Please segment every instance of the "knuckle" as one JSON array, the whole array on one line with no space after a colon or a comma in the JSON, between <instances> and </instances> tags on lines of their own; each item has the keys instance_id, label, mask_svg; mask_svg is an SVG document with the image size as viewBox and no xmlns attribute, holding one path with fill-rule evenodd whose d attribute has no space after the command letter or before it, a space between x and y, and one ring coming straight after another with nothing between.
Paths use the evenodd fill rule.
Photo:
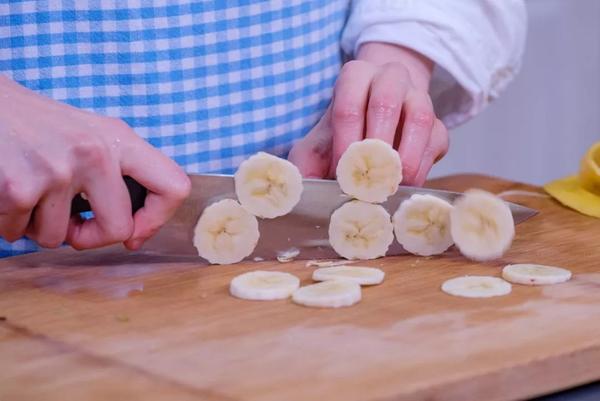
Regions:
<instances>
[{"instance_id":1,"label":"knuckle","mask_svg":"<svg viewBox=\"0 0 600 401\"><path fill-rule=\"evenodd\" d=\"M3 183L2 188L3 197L9 206L14 212L21 213L27 212L33 209L37 202L37 198L32 190L27 189L25 186L21 185L14 179L6 178Z\"/></svg>"},{"instance_id":2,"label":"knuckle","mask_svg":"<svg viewBox=\"0 0 600 401\"><path fill-rule=\"evenodd\" d=\"M344 76L347 74L352 75L358 73L359 71L363 71L367 65L369 64L364 61L360 60L350 60L343 65L340 72L340 75Z\"/></svg>"},{"instance_id":3,"label":"knuckle","mask_svg":"<svg viewBox=\"0 0 600 401\"><path fill-rule=\"evenodd\" d=\"M334 103L332 111L332 117L334 122L343 123L360 123L363 119L363 112L360 106L356 104L341 101Z\"/></svg>"},{"instance_id":4,"label":"knuckle","mask_svg":"<svg viewBox=\"0 0 600 401\"><path fill-rule=\"evenodd\" d=\"M115 222L108 227L105 231L106 236L108 241L113 242L122 242L130 238L133 232L133 223L132 219L125 219L128 221L120 222Z\"/></svg>"},{"instance_id":5,"label":"knuckle","mask_svg":"<svg viewBox=\"0 0 600 401\"><path fill-rule=\"evenodd\" d=\"M400 104L391 96L383 96L373 99L369 104L369 108L372 113L377 117L381 118L385 118L394 116L398 112L400 108Z\"/></svg>"},{"instance_id":6,"label":"knuckle","mask_svg":"<svg viewBox=\"0 0 600 401\"><path fill-rule=\"evenodd\" d=\"M97 165L95 166L103 165L109 160L109 152L108 148L101 139L94 136L88 136L84 139L78 141L72 145L72 152L76 159L89 165Z\"/></svg>"},{"instance_id":7,"label":"knuckle","mask_svg":"<svg viewBox=\"0 0 600 401\"><path fill-rule=\"evenodd\" d=\"M189 195L191 191L191 182L189 178L186 174L181 174L181 178L173 181L170 191L170 196L175 200L179 202L185 200Z\"/></svg>"},{"instance_id":8,"label":"knuckle","mask_svg":"<svg viewBox=\"0 0 600 401\"><path fill-rule=\"evenodd\" d=\"M71 170L66 165L55 164L48 169L53 183L53 186L62 188L67 187L71 184L73 178L73 174Z\"/></svg>"},{"instance_id":9,"label":"knuckle","mask_svg":"<svg viewBox=\"0 0 600 401\"><path fill-rule=\"evenodd\" d=\"M421 128L431 128L435 120L435 116L433 111L419 111L412 113L408 119L408 123L414 126Z\"/></svg>"}]
</instances>

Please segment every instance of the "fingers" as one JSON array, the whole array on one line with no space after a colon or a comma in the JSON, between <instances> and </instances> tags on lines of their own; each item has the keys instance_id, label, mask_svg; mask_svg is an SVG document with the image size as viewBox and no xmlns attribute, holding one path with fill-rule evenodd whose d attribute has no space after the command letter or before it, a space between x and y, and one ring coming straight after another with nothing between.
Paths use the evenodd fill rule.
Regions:
<instances>
[{"instance_id":1,"label":"fingers","mask_svg":"<svg viewBox=\"0 0 600 401\"><path fill-rule=\"evenodd\" d=\"M28 180L12 171L8 171L0 176L0 236L11 243L22 237L25 233L31 217L31 212L37 203L41 195L39 189L36 185L36 180Z\"/></svg>"},{"instance_id":2,"label":"fingers","mask_svg":"<svg viewBox=\"0 0 600 401\"><path fill-rule=\"evenodd\" d=\"M58 188L40 200L33 213L32 218L26 233L28 237L34 240L41 246L47 248L55 248L60 246L66 239L69 225L70 213L70 208L72 195L67 186L66 188Z\"/></svg>"},{"instance_id":3,"label":"fingers","mask_svg":"<svg viewBox=\"0 0 600 401\"><path fill-rule=\"evenodd\" d=\"M7 242L13 242L19 239L24 235L30 219L31 214L29 211L25 213L5 215L0 215L0 237L4 238Z\"/></svg>"},{"instance_id":4,"label":"fingers","mask_svg":"<svg viewBox=\"0 0 600 401\"><path fill-rule=\"evenodd\" d=\"M190 180L181 168L172 160L140 139L137 144L124 154L121 164L122 173L135 179L148 190L144 206L135 213L134 220L134 230L130 238L124 243L130 249L138 249L144 241L156 233L160 227L170 219L178 207L189 195L191 188Z\"/></svg>"},{"instance_id":5,"label":"fingers","mask_svg":"<svg viewBox=\"0 0 600 401\"><path fill-rule=\"evenodd\" d=\"M415 185L422 186L425 182L428 175L434 163L440 160L447 153L449 146L449 136L446 128L440 120L436 119L432 131L429 141L425 150L416 176L414 181Z\"/></svg>"},{"instance_id":6,"label":"fingers","mask_svg":"<svg viewBox=\"0 0 600 401\"><path fill-rule=\"evenodd\" d=\"M330 127L331 105L315 127L303 138L296 143L292 148L288 156L288 160L297 166L303 177L308 178L327 178L329 171L331 162L332 148L332 133Z\"/></svg>"},{"instance_id":7,"label":"fingers","mask_svg":"<svg viewBox=\"0 0 600 401\"><path fill-rule=\"evenodd\" d=\"M122 242L130 238L133 228L133 220L131 214L131 204L128 192L117 164L102 160L101 165L96 164L93 177L88 177L80 191L86 193L89 202L94 213L94 219L82 221L76 218L70 220L66 241L75 249L83 249L100 247L115 243Z\"/></svg>"},{"instance_id":8,"label":"fingers","mask_svg":"<svg viewBox=\"0 0 600 401\"><path fill-rule=\"evenodd\" d=\"M427 94L419 92L413 92L407 97L404 107L404 124L402 128L400 141L398 150L403 164L403 183L407 185L415 185L421 162L433 128L435 117L432 104Z\"/></svg>"},{"instance_id":9,"label":"fingers","mask_svg":"<svg viewBox=\"0 0 600 401\"><path fill-rule=\"evenodd\" d=\"M404 68L395 64L390 64L382 69L375 77L371 85L370 94L368 103L366 121L367 119L366 134L367 138L381 139L393 146L401 114L401 110L408 88L408 74Z\"/></svg>"},{"instance_id":10,"label":"fingers","mask_svg":"<svg viewBox=\"0 0 600 401\"><path fill-rule=\"evenodd\" d=\"M332 152L332 162L330 168L331 175L335 177L335 169L341 156L350 144L363 138L365 126L365 118L370 85L377 68L369 63L358 61L351 61L344 65L335 86L331 116L331 126L333 133Z\"/></svg>"}]
</instances>

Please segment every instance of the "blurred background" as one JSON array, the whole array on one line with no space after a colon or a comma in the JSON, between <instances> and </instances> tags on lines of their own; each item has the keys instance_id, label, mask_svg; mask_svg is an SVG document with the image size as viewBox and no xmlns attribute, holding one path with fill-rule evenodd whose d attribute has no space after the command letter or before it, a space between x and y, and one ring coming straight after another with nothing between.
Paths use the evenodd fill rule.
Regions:
<instances>
[{"instance_id":1,"label":"blurred background","mask_svg":"<svg viewBox=\"0 0 600 401\"><path fill-rule=\"evenodd\" d=\"M431 177L464 172L478 172L528 183L539 184L576 172L581 158L589 146L600 139L600 0L527 0L529 19L527 43L521 72L499 99L477 117L450 133L451 145L449 154L434 167Z\"/></svg>"}]
</instances>

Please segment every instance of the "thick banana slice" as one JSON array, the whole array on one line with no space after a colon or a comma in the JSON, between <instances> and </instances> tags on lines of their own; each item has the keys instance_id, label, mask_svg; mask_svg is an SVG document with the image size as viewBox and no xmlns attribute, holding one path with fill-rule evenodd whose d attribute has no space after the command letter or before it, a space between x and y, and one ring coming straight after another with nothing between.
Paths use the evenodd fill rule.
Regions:
<instances>
[{"instance_id":1,"label":"thick banana slice","mask_svg":"<svg viewBox=\"0 0 600 401\"><path fill-rule=\"evenodd\" d=\"M507 204L501 199L490 193L480 190L468 190L462 197L455 201L453 208L450 214L451 232L452 238L462 254L471 259L478 261L485 261L495 259L501 256L507 251L511 244L515 233L513 217Z\"/></svg>"},{"instance_id":2,"label":"thick banana slice","mask_svg":"<svg viewBox=\"0 0 600 401\"><path fill-rule=\"evenodd\" d=\"M347 194L363 201L374 203L381 203L396 192L402 179L402 165L398 152L385 142L377 139L366 139L359 142L352 143L343 154L339 161L336 171L337 180L342 190Z\"/></svg>"},{"instance_id":3,"label":"thick banana slice","mask_svg":"<svg viewBox=\"0 0 600 401\"><path fill-rule=\"evenodd\" d=\"M448 280L444 282L441 288L445 293L456 296L472 298L485 298L506 295L510 293L512 288L511 284L497 277L483 276L465 276Z\"/></svg>"},{"instance_id":4,"label":"thick banana slice","mask_svg":"<svg viewBox=\"0 0 600 401\"><path fill-rule=\"evenodd\" d=\"M515 284L534 285L547 285L560 283L568 281L571 278L572 274L569 270L557 267L534 264L514 264L512 265L508 265L503 268L502 275L504 279Z\"/></svg>"},{"instance_id":5,"label":"thick banana slice","mask_svg":"<svg viewBox=\"0 0 600 401\"><path fill-rule=\"evenodd\" d=\"M384 256L393 240L393 226L390 220L390 216L382 206L355 200L344 204L332 214L329 227L329 241L334 250L341 256L347 259L372 259Z\"/></svg>"},{"instance_id":6,"label":"thick banana slice","mask_svg":"<svg viewBox=\"0 0 600 401\"><path fill-rule=\"evenodd\" d=\"M357 266L338 266L336 267L319 268L313 271L312 279L315 281L323 281L339 279L352 281L360 285L377 285L384 281L385 273L381 270L376 268Z\"/></svg>"},{"instance_id":7,"label":"thick banana slice","mask_svg":"<svg viewBox=\"0 0 600 401\"><path fill-rule=\"evenodd\" d=\"M242 206L251 213L262 218L274 218L289 213L299 201L303 190L302 177L297 167L288 161L263 152L259 152L241 163L234 177L236 194Z\"/></svg>"},{"instance_id":8,"label":"thick banana slice","mask_svg":"<svg viewBox=\"0 0 600 401\"><path fill-rule=\"evenodd\" d=\"M205 208L195 228L193 242L198 251L199 255L213 264L229 264L238 262L251 254L256 246L259 236L258 223L256 217L245 210L237 201L230 199L224 199Z\"/></svg>"},{"instance_id":9,"label":"thick banana slice","mask_svg":"<svg viewBox=\"0 0 600 401\"><path fill-rule=\"evenodd\" d=\"M252 271L237 276L230 282L230 293L235 297L250 300L275 300L288 298L300 287L300 280L292 274L282 272L264 271Z\"/></svg>"},{"instance_id":10,"label":"thick banana slice","mask_svg":"<svg viewBox=\"0 0 600 401\"><path fill-rule=\"evenodd\" d=\"M405 250L414 254L425 256L440 254L447 250L453 243L450 231L450 213L452 209L452 205L446 201L431 195L414 194L407 200L403 201L393 217L394 232L397 240Z\"/></svg>"},{"instance_id":11,"label":"thick banana slice","mask_svg":"<svg viewBox=\"0 0 600 401\"><path fill-rule=\"evenodd\" d=\"M361 288L359 284L346 280L330 280L302 287L295 291L292 295L292 300L298 304L311 307L334 308L349 306L353 305L361 300Z\"/></svg>"}]
</instances>

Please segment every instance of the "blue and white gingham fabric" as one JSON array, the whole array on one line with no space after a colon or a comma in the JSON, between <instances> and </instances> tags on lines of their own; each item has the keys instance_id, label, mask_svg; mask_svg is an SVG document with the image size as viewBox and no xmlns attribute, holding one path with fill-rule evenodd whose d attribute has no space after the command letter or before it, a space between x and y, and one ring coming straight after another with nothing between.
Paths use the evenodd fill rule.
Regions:
<instances>
[{"instance_id":1,"label":"blue and white gingham fabric","mask_svg":"<svg viewBox=\"0 0 600 401\"><path fill-rule=\"evenodd\" d=\"M306 134L323 113L330 99L334 82L341 64L340 38L349 8L348 0L290 0L268 1L238 0L199 1L189 0L1 0L0 5L0 71L25 86L42 94L74 106L125 120L137 133L174 160L190 173L207 172L232 173L244 158L261 150L285 156L294 141ZM23 239L11 245L0 239L0 257L37 250L32 242Z\"/></svg>"}]
</instances>

